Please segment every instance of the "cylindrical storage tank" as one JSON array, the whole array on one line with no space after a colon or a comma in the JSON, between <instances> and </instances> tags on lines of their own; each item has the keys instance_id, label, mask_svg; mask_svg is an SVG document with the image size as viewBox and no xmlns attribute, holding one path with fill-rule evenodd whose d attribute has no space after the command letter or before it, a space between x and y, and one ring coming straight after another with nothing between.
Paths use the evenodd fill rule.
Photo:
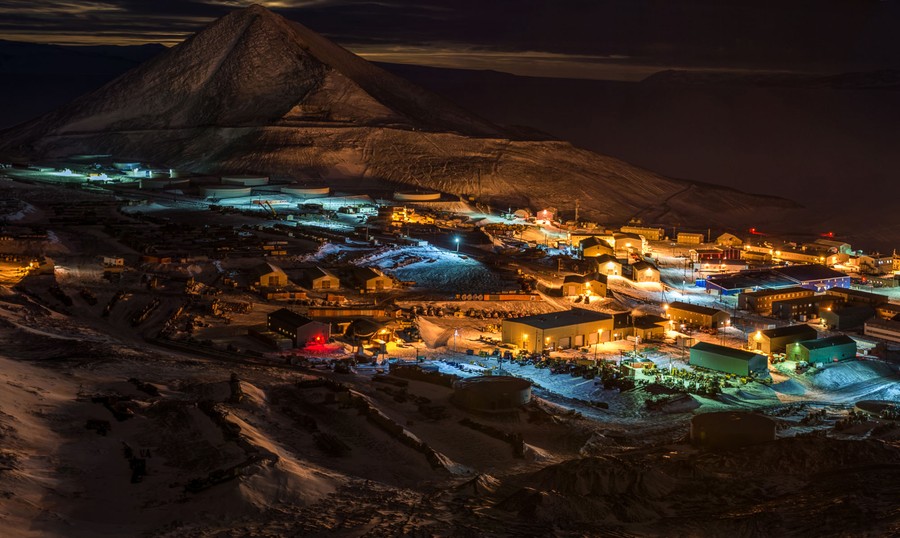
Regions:
<instances>
[{"instance_id":1,"label":"cylindrical storage tank","mask_svg":"<svg viewBox=\"0 0 900 538\"><path fill-rule=\"evenodd\" d=\"M144 178L140 180L140 189L160 189L183 188L188 186L190 182L186 179L176 180L165 178Z\"/></svg>"},{"instance_id":2,"label":"cylindrical storage tank","mask_svg":"<svg viewBox=\"0 0 900 538\"><path fill-rule=\"evenodd\" d=\"M744 412L728 411L698 414L691 418L690 437L692 443L698 446L709 448L724 448L739 447L763 443L775 440L776 424L771 418L760 414Z\"/></svg>"},{"instance_id":3,"label":"cylindrical storage tank","mask_svg":"<svg viewBox=\"0 0 900 538\"><path fill-rule=\"evenodd\" d=\"M202 197L207 198L223 199L250 196L252 188L235 185L216 185L214 186L205 186L200 188L200 193Z\"/></svg>"},{"instance_id":4,"label":"cylindrical storage tank","mask_svg":"<svg viewBox=\"0 0 900 538\"><path fill-rule=\"evenodd\" d=\"M148 171L148 177L152 179L164 179L162 178L168 179L170 178L169 174L167 170L154 170L156 169Z\"/></svg>"},{"instance_id":5,"label":"cylindrical storage tank","mask_svg":"<svg viewBox=\"0 0 900 538\"><path fill-rule=\"evenodd\" d=\"M531 383L525 379L509 376L479 376L458 380L453 384L454 392L451 400L457 405L468 410L482 412L501 412L514 410L530 401L531 397Z\"/></svg>"},{"instance_id":6,"label":"cylindrical storage tank","mask_svg":"<svg viewBox=\"0 0 900 538\"><path fill-rule=\"evenodd\" d=\"M260 186L267 185L269 181L268 176L244 175L231 175L227 176L222 176L221 180L223 184L247 186Z\"/></svg>"},{"instance_id":7,"label":"cylindrical storage tank","mask_svg":"<svg viewBox=\"0 0 900 538\"><path fill-rule=\"evenodd\" d=\"M325 197L330 194L330 187L324 186L301 185L293 184L291 185L287 185L280 188L281 193L299 197L310 198Z\"/></svg>"},{"instance_id":8,"label":"cylindrical storage tank","mask_svg":"<svg viewBox=\"0 0 900 538\"><path fill-rule=\"evenodd\" d=\"M432 191L398 191L394 193L394 200L399 201L439 201L441 197L441 193Z\"/></svg>"}]
</instances>

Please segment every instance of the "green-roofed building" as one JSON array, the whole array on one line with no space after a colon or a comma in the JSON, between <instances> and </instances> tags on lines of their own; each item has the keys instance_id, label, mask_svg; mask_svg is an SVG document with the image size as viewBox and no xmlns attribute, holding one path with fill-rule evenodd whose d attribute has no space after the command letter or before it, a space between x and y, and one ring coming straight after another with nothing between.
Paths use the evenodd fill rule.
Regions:
<instances>
[{"instance_id":1,"label":"green-roofed building","mask_svg":"<svg viewBox=\"0 0 900 538\"><path fill-rule=\"evenodd\" d=\"M768 360L766 356L755 353L720 345L703 342L699 342L690 349L690 364L696 366L733 374L745 376L752 372L761 373L766 371L768 367Z\"/></svg>"},{"instance_id":2,"label":"green-roofed building","mask_svg":"<svg viewBox=\"0 0 900 538\"><path fill-rule=\"evenodd\" d=\"M790 360L814 363L827 363L856 358L857 344L853 339L844 334L825 338L798 342L787 345L787 358Z\"/></svg>"}]
</instances>

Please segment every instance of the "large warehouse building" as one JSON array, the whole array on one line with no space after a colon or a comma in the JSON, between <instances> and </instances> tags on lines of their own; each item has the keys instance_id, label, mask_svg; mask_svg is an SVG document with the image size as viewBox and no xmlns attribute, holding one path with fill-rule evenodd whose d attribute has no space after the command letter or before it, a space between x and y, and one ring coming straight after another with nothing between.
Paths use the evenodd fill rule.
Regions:
<instances>
[{"instance_id":1,"label":"large warehouse building","mask_svg":"<svg viewBox=\"0 0 900 538\"><path fill-rule=\"evenodd\" d=\"M845 335L839 335L821 339L797 342L787 346L786 352L788 360L801 361L813 363L827 363L856 358L857 344L853 339Z\"/></svg>"},{"instance_id":2,"label":"large warehouse building","mask_svg":"<svg viewBox=\"0 0 900 538\"><path fill-rule=\"evenodd\" d=\"M718 371L744 376L750 375L750 373L758 373L765 372L769 364L766 356L725 346L703 342L699 342L690 349L690 364L696 366Z\"/></svg>"},{"instance_id":3,"label":"large warehouse building","mask_svg":"<svg viewBox=\"0 0 900 538\"><path fill-rule=\"evenodd\" d=\"M750 270L733 273L709 276L706 281L706 289L724 294L733 294L745 291L786 288L794 286L806 288L818 292L837 287L849 288L852 280L848 275L822 265L814 264L802 264L762 270Z\"/></svg>"},{"instance_id":4,"label":"large warehouse building","mask_svg":"<svg viewBox=\"0 0 900 538\"><path fill-rule=\"evenodd\" d=\"M609 314L582 309L574 309L566 311L536 315L512 319L502 320L502 338L503 342L515 345L530 352L540 352L547 349L570 348L610 341L614 326L613 317Z\"/></svg>"}]
</instances>

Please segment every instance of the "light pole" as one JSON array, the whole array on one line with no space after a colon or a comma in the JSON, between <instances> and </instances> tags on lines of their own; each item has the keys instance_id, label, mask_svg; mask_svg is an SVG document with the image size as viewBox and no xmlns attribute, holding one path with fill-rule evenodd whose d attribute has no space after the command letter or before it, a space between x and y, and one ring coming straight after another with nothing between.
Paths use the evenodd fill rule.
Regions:
<instances>
[{"instance_id":1,"label":"light pole","mask_svg":"<svg viewBox=\"0 0 900 538\"><path fill-rule=\"evenodd\" d=\"M594 364L595 368L597 366L597 362L598 354L601 343L601 337L603 329L601 328L602 329L598 329L597 333L598 337L597 341L597 345L595 349L594 360Z\"/></svg>"},{"instance_id":2,"label":"light pole","mask_svg":"<svg viewBox=\"0 0 900 538\"><path fill-rule=\"evenodd\" d=\"M454 241L456 245L456 253L458 253L459 252L460 238L455 236Z\"/></svg>"},{"instance_id":3,"label":"light pole","mask_svg":"<svg viewBox=\"0 0 900 538\"><path fill-rule=\"evenodd\" d=\"M453 351L456 352L457 350L457 343L458 329L455 329L454 332L453 336L454 338L454 342Z\"/></svg>"},{"instance_id":4,"label":"light pole","mask_svg":"<svg viewBox=\"0 0 900 538\"><path fill-rule=\"evenodd\" d=\"M721 343L724 347L725 333L725 332L730 324L730 320L726 320L724 323L724 327L722 328Z\"/></svg>"}]
</instances>

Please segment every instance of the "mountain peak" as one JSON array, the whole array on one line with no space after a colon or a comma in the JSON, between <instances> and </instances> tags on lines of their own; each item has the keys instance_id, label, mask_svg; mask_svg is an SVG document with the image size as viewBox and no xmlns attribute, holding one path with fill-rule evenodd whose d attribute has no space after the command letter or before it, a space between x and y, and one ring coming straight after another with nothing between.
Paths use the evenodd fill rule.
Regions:
<instances>
[{"instance_id":1,"label":"mountain peak","mask_svg":"<svg viewBox=\"0 0 900 538\"><path fill-rule=\"evenodd\" d=\"M54 134L220 126L225 127L332 123L342 125L390 126L410 130L451 131L473 136L505 136L501 129L375 66L303 26L287 20L258 4L226 14L183 42L96 91L37 121Z\"/></svg>"}]
</instances>

